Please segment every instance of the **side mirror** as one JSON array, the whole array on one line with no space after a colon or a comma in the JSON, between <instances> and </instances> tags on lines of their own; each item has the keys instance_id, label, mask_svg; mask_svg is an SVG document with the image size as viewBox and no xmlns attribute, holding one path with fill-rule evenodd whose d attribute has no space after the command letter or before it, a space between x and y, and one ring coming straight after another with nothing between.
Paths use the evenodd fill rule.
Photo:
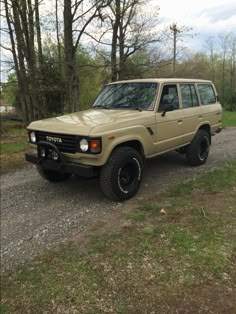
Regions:
<instances>
[{"instance_id":1,"label":"side mirror","mask_svg":"<svg viewBox=\"0 0 236 314\"><path fill-rule=\"evenodd\" d=\"M166 113L166 112L171 111L175 110L174 109L174 105L172 104L165 104L163 108L162 116L164 117Z\"/></svg>"}]
</instances>

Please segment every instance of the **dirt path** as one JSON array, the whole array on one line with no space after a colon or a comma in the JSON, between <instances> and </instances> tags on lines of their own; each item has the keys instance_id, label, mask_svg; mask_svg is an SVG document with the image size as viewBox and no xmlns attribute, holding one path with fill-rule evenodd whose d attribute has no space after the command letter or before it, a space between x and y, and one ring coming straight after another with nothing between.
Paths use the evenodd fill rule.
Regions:
<instances>
[{"instance_id":1,"label":"dirt path","mask_svg":"<svg viewBox=\"0 0 236 314\"><path fill-rule=\"evenodd\" d=\"M228 160L236 158L236 128L229 128L214 137L209 158L207 164L201 167L192 168L187 165L183 156L173 152L148 161L146 165L146 169L142 186L136 197L122 204L110 202L101 193L96 179L90 180L73 178L65 183L55 184L50 184L39 177L34 167L30 165L22 170L1 176L1 229L2 269L8 269L33 258L35 256L40 254L46 249L68 240L110 215L124 206L135 206L139 200L156 194L171 184L192 178L202 172L221 165Z\"/></svg>"}]
</instances>

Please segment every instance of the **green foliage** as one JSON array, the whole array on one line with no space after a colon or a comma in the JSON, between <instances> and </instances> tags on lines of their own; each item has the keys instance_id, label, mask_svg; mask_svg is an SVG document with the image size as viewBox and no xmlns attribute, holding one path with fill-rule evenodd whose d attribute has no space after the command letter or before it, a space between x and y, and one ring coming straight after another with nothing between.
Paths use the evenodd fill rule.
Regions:
<instances>
[{"instance_id":1,"label":"green foliage","mask_svg":"<svg viewBox=\"0 0 236 314\"><path fill-rule=\"evenodd\" d=\"M61 113L66 107L64 100L66 91L65 90L65 80L63 60L64 56L63 49L61 52L61 65L60 65L57 46L48 39L45 43L44 58L44 85L49 111L51 113ZM76 57L77 67L77 71L80 81L80 106L81 110L89 108L100 90L102 86L103 76L103 66L97 57L92 57L85 48L79 47Z\"/></svg>"},{"instance_id":2,"label":"green foliage","mask_svg":"<svg viewBox=\"0 0 236 314\"><path fill-rule=\"evenodd\" d=\"M92 104L102 87L103 73L102 74L103 66L96 57L92 58L89 54L84 48L80 47L77 53L77 60L78 68L77 70L79 74L80 82L80 106L81 110L88 109Z\"/></svg>"},{"instance_id":3,"label":"green foliage","mask_svg":"<svg viewBox=\"0 0 236 314\"><path fill-rule=\"evenodd\" d=\"M43 66L42 64L43 72L43 87L46 99L49 114L56 113L63 113L63 106L64 92L65 94L64 88L65 84L64 83L64 76L62 70L61 72L61 67L58 56L58 49L56 45L48 37L44 43L44 47ZM62 57L63 59L63 54Z\"/></svg>"},{"instance_id":4,"label":"green foliage","mask_svg":"<svg viewBox=\"0 0 236 314\"><path fill-rule=\"evenodd\" d=\"M16 75L15 73L11 73L8 77L7 83L3 85L1 96L6 104L9 104L15 106L19 106L18 99L18 88Z\"/></svg>"}]
</instances>

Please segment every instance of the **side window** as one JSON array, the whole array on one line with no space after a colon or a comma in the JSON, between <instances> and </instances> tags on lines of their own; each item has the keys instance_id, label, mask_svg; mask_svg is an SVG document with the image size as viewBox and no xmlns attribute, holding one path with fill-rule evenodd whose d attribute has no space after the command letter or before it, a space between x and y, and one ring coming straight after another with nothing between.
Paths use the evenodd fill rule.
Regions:
<instances>
[{"instance_id":1,"label":"side window","mask_svg":"<svg viewBox=\"0 0 236 314\"><path fill-rule=\"evenodd\" d=\"M196 93L195 86L192 84L181 84L180 86L181 90L182 102L182 106L183 108L187 108L194 107L199 105L198 99Z\"/></svg>"},{"instance_id":2,"label":"side window","mask_svg":"<svg viewBox=\"0 0 236 314\"><path fill-rule=\"evenodd\" d=\"M158 112L163 112L164 108L164 105L168 104L172 104L173 105L175 110L178 109L179 109L179 98L177 88L178 87L174 84L170 85L164 85L162 91L159 107Z\"/></svg>"},{"instance_id":3,"label":"side window","mask_svg":"<svg viewBox=\"0 0 236 314\"><path fill-rule=\"evenodd\" d=\"M201 103L202 105L215 104L216 102L216 97L214 91L212 87L212 85L208 84L198 84L198 89L200 97Z\"/></svg>"}]
</instances>

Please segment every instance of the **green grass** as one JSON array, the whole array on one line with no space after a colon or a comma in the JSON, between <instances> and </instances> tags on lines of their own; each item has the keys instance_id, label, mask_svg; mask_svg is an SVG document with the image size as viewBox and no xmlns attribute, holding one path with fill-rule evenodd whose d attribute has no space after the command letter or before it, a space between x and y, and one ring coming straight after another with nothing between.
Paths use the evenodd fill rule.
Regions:
<instances>
[{"instance_id":1,"label":"green grass","mask_svg":"<svg viewBox=\"0 0 236 314\"><path fill-rule=\"evenodd\" d=\"M22 167L25 163L23 154L28 145L26 138L26 130L21 122L9 120L1 120L1 136L0 151L1 161L0 159L1 165L1 173L6 173L15 169Z\"/></svg>"},{"instance_id":2,"label":"green grass","mask_svg":"<svg viewBox=\"0 0 236 314\"><path fill-rule=\"evenodd\" d=\"M1 121L1 128L2 126L1 133L2 133L1 140L1 144L0 149L1 155L6 154L10 155L17 152L20 152L26 149L27 145L28 145L27 142L25 134L26 134L26 130L23 126L23 124L19 122L10 120L5 120Z\"/></svg>"},{"instance_id":3,"label":"green grass","mask_svg":"<svg viewBox=\"0 0 236 314\"><path fill-rule=\"evenodd\" d=\"M23 151L28 147L28 144L25 139L21 140L23 139L13 142L5 143L1 143L0 148L0 153L1 155L6 154L10 154L18 152Z\"/></svg>"},{"instance_id":4,"label":"green grass","mask_svg":"<svg viewBox=\"0 0 236 314\"><path fill-rule=\"evenodd\" d=\"M228 163L222 168L214 169L198 178L189 182L178 184L170 188L168 194L171 197L183 196L187 197L191 197L192 192L195 190L201 191L206 189L210 192L216 192L219 190L219 186L223 190L229 188L235 184L236 176L236 160Z\"/></svg>"},{"instance_id":5,"label":"green grass","mask_svg":"<svg viewBox=\"0 0 236 314\"><path fill-rule=\"evenodd\" d=\"M222 123L223 127L225 127L236 126L236 112L230 112L224 111L223 114L223 119Z\"/></svg>"},{"instance_id":6,"label":"green grass","mask_svg":"<svg viewBox=\"0 0 236 314\"><path fill-rule=\"evenodd\" d=\"M9 128L11 129L7 130L7 136L25 136L26 139L26 129L24 128Z\"/></svg>"},{"instance_id":7,"label":"green grass","mask_svg":"<svg viewBox=\"0 0 236 314\"><path fill-rule=\"evenodd\" d=\"M16 271L6 272L2 277L2 313L77 313L152 313L199 312L199 304L210 313L231 313L235 303L233 286L236 282L235 260L236 256L236 205L236 160L221 168L207 173L193 181L173 187L164 194L158 196L157 200L144 201L121 216L115 232L113 226L102 232L95 231L88 237L85 244L71 243L49 252L27 265L19 267ZM224 299L223 306L218 302Z\"/></svg>"},{"instance_id":8,"label":"green grass","mask_svg":"<svg viewBox=\"0 0 236 314\"><path fill-rule=\"evenodd\" d=\"M26 130L22 122L10 120L1 120L1 135L4 136L14 136L21 135L25 134Z\"/></svg>"},{"instance_id":9,"label":"green grass","mask_svg":"<svg viewBox=\"0 0 236 314\"><path fill-rule=\"evenodd\" d=\"M0 120L1 126L14 126L16 125L23 126L23 122L11 120Z\"/></svg>"}]
</instances>

